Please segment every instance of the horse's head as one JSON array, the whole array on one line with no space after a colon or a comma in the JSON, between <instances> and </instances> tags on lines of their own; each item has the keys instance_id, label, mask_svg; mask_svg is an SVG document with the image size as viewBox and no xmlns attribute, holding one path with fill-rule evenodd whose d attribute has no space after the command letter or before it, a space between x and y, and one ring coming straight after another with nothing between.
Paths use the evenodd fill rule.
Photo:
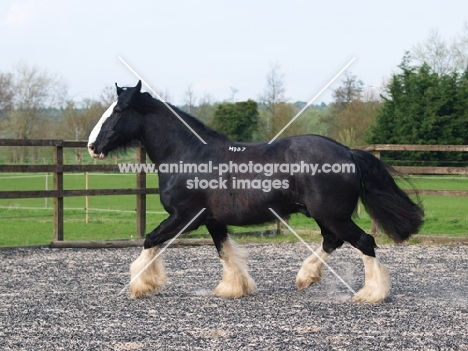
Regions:
<instances>
[{"instance_id":1,"label":"horse's head","mask_svg":"<svg viewBox=\"0 0 468 351\"><path fill-rule=\"evenodd\" d=\"M138 140L139 134L139 117L133 115L137 112L131 109L131 103L135 96L140 94L141 86L141 80L134 88L121 88L116 85L118 98L104 113L90 134L88 142L88 151L93 158L104 158L111 151L123 148Z\"/></svg>"}]
</instances>

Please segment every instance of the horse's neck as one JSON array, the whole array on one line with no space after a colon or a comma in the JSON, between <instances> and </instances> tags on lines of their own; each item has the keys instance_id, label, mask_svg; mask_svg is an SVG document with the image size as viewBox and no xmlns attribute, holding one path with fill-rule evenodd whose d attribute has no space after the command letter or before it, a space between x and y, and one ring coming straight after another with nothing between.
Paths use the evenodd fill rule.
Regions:
<instances>
[{"instance_id":1,"label":"horse's neck","mask_svg":"<svg viewBox=\"0 0 468 351\"><path fill-rule=\"evenodd\" d=\"M162 163L177 162L187 157L187 155L193 155L200 154L204 144L202 138L207 144L218 143L223 139L213 135L208 135L204 129L196 123L190 123L190 117L185 116L181 117L191 126L192 130L190 129L181 121L175 116L166 114L163 116L148 115L147 117L143 143L152 162L158 165Z\"/></svg>"}]
</instances>

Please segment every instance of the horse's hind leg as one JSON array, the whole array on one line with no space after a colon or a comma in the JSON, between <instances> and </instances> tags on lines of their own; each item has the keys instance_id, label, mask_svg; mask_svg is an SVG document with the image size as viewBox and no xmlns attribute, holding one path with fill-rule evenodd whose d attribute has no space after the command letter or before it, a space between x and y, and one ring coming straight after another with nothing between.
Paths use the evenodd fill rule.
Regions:
<instances>
[{"instance_id":1,"label":"horse's hind leg","mask_svg":"<svg viewBox=\"0 0 468 351\"><path fill-rule=\"evenodd\" d=\"M323 237L323 241L320 247L304 261L302 266L297 275L296 280L296 284L299 290L305 289L312 284L320 281L322 276L322 269L323 265L328 259L332 252L343 244L343 240L339 239L331 232L326 228L318 223L321 228L321 232Z\"/></svg>"},{"instance_id":2,"label":"horse's hind leg","mask_svg":"<svg viewBox=\"0 0 468 351\"><path fill-rule=\"evenodd\" d=\"M350 219L344 222L331 224L329 227L335 234L339 238L350 243L354 247L359 250L362 257L365 269L365 283L362 289L359 290L354 297L354 301L370 303L378 303L383 301L389 295L390 287L390 277L388 269L378 261L375 255L375 240L371 235L367 234L361 229Z\"/></svg>"},{"instance_id":3,"label":"horse's hind leg","mask_svg":"<svg viewBox=\"0 0 468 351\"><path fill-rule=\"evenodd\" d=\"M215 289L215 294L222 297L231 298L237 298L251 294L256 290L256 284L249 274L246 262L247 255L245 251L241 250L231 238L227 235L227 228L224 224L216 222L211 222L206 225L212 237L219 254L223 268L222 280Z\"/></svg>"},{"instance_id":4,"label":"horse's hind leg","mask_svg":"<svg viewBox=\"0 0 468 351\"><path fill-rule=\"evenodd\" d=\"M388 297L390 289L390 275L388 269L377 260L377 258L363 254L361 254L365 268L365 284L355 295L353 299L354 301L370 303L378 303L384 301L386 297Z\"/></svg>"}]
</instances>

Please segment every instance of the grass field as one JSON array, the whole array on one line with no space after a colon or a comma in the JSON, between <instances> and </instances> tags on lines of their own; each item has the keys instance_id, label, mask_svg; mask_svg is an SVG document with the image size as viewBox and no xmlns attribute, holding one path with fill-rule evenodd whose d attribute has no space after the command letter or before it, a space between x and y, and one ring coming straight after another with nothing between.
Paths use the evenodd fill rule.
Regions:
<instances>
[{"instance_id":1,"label":"grass field","mask_svg":"<svg viewBox=\"0 0 468 351\"><path fill-rule=\"evenodd\" d=\"M85 224L85 197L73 197L65 198L65 240L95 240L126 239L135 237L136 228L135 209L135 196L90 196L90 222ZM42 244L50 243L53 238L53 199L0 199L0 246L8 246ZM420 196L426 212L426 220L421 233L431 235L468 236L468 199L464 197ZM0 174L0 190L44 190L46 186L46 174ZM419 189L459 190L468 190L468 177L454 177L433 176L429 177L412 177L411 182ZM90 188L131 188L135 186L135 174L90 174ZM149 195L147 202L147 230L154 229L167 215L159 202L158 195ZM290 222L291 226L307 237L319 229L314 221L302 215L293 215ZM64 178L64 189L85 189L85 174L66 174ZM274 224L254 227L232 227L231 232L235 233L273 229ZM363 209L355 222L367 231L370 227L370 219ZM148 187L157 187L157 175L148 175ZM189 235L194 236L207 236L206 228L202 227ZM277 240L295 241L293 237L287 236ZM52 190L52 175L48 179L48 188ZM264 240L260 237L249 241ZM404 183L403 188L409 188Z\"/></svg>"}]
</instances>

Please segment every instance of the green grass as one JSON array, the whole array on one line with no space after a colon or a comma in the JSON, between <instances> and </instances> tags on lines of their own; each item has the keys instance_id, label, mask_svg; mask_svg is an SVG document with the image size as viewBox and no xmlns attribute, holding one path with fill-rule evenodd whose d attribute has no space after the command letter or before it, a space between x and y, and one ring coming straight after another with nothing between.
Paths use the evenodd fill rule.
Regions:
<instances>
[{"instance_id":1,"label":"green grass","mask_svg":"<svg viewBox=\"0 0 468 351\"><path fill-rule=\"evenodd\" d=\"M136 228L135 207L135 196L96 196L90 198L90 212L90 222L85 224L85 197L73 197L65 198L65 240L95 240L128 239L135 237ZM47 199L47 209L45 199L0 199L0 246L47 244L53 240L53 199ZM429 235L468 236L468 201L467 197L420 196L426 212L426 220L421 233ZM27 174L0 174L0 190L45 190L45 174L37 174L35 178ZM419 189L461 190L468 190L468 177L411 177L411 182ZM90 188L98 189L107 188L133 188L136 182L135 175L123 174L91 174L90 179ZM284 235L273 237L243 235L239 233L276 228L273 223L261 226L235 227L230 228L240 242L255 242L298 241L293 235ZM314 221L300 214L291 216L290 225L309 241L319 240L318 227ZM159 201L159 195L149 195L147 202L147 229L150 230L157 226L167 216ZM64 181L64 189L85 189L85 176L81 174L65 174ZM355 220L357 224L369 232L371 224L369 217L363 208L360 214ZM209 237L205 228L202 227L188 235L192 237ZM148 175L148 187L158 187L157 175ZM52 190L52 175L48 181L48 188ZM410 187L401 183L402 188Z\"/></svg>"},{"instance_id":2,"label":"green grass","mask_svg":"<svg viewBox=\"0 0 468 351\"><path fill-rule=\"evenodd\" d=\"M398 179L397 182L403 189L410 189L412 184L416 189L433 190L468 190L468 177L460 176L410 176L406 178L409 182L409 183L404 179Z\"/></svg>"}]
</instances>

